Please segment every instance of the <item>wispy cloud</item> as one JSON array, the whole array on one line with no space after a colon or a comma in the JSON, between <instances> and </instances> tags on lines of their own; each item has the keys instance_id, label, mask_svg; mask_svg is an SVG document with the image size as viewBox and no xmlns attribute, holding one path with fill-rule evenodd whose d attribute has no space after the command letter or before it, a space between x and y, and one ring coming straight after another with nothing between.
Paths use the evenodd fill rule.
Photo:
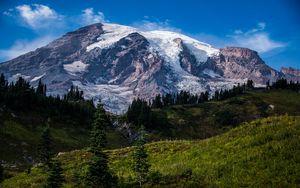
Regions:
<instances>
[{"instance_id":1,"label":"wispy cloud","mask_svg":"<svg viewBox=\"0 0 300 188\"><path fill-rule=\"evenodd\" d=\"M282 48L286 46L286 44L281 42L275 41L270 38L268 33L262 32L260 33L256 33L252 35L248 36L243 35L239 35L233 36L239 46L244 47L246 47L252 49L261 53L264 53L273 50L277 48Z\"/></svg>"},{"instance_id":2,"label":"wispy cloud","mask_svg":"<svg viewBox=\"0 0 300 188\"><path fill-rule=\"evenodd\" d=\"M287 44L283 42L276 41L272 39L271 38L269 33L265 31L266 25L266 23L262 22L261 22L256 25L258 26L249 30L245 31L244 31L240 29L235 30L233 34L232 35L228 35L229 38L233 39L232 43L235 45L242 47L246 47L257 51L260 53L264 53L278 48L282 48L286 46Z\"/></svg>"},{"instance_id":3,"label":"wispy cloud","mask_svg":"<svg viewBox=\"0 0 300 188\"><path fill-rule=\"evenodd\" d=\"M26 27L34 32L37 36L34 40L21 39L17 39L12 46L7 49L0 49L0 61L11 59L40 47L46 45L60 35L64 31L67 29L74 28L100 22L109 22L101 11L96 11L92 8L88 8L84 9L76 15L70 16L59 13L51 7L41 4L23 4L7 10L1 13L11 19L15 19L16 23Z\"/></svg>"},{"instance_id":4,"label":"wispy cloud","mask_svg":"<svg viewBox=\"0 0 300 188\"><path fill-rule=\"evenodd\" d=\"M275 49L287 47L287 43L283 42L277 41L271 38L270 34L266 29L267 24L263 22L259 22L256 26L256 27L246 30L240 29L235 29L231 34L223 36L218 36L210 34L203 33L199 33L195 35L191 35L201 41L208 43L220 48L228 46L245 47L256 51L262 54L263 53L269 52Z\"/></svg>"},{"instance_id":5,"label":"wispy cloud","mask_svg":"<svg viewBox=\"0 0 300 188\"><path fill-rule=\"evenodd\" d=\"M154 21L147 20L151 17L147 16L144 16L144 20L135 22L132 24L130 25L132 26L139 29L143 31L161 30L164 30L178 32L182 32L181 29L174 27L170 24L170 20L167 19L163 21L158 20Z\"/></svg>"},{"instance_id":6,"label":"wispy cloud","mask_svg":"<svg viewBox=\"0 0 300 188\"><path fill-rule=\"evenodd\" d=\"M63 17L63 16L59 14L53 9L45 5L39 4L34 4L30 5L24 4L25 5L20 5L14 8L23 22L25 26L30 27L30 28L35 30L49 28L51 25L50 29L53 26L58 25L58 22L62 21Z\"/></svg>"},{"instance_id":7,"label":"wispy cloud","mask_svg":"<svg viewBox=\"0 0 300 188\"><path fill-rule=\"evenodd\" d=\"M26 39L14 41L16 42L8 49L0 50L0 54L1 60L8 60L13 58L18 57L18 56L34 50L38 48L46 45L55 39L54 38L53 36L42 36L44 37L40 37L33 40L26 40Z\"/></svg>"},{"instance_id":8,"label":"wispy cloud","mask_svg":"<svg viewBox=\"0 0 300 188\"><path fill-rule=\"evenodd\" d=\"M108 22L110 21L106 20L103 12L99 11L95 13L93 8L87 8L83 10L82 9L81 21L82 19L82 24L87 25L95 23L104 22Z\"/></svg>"}]
</instances>

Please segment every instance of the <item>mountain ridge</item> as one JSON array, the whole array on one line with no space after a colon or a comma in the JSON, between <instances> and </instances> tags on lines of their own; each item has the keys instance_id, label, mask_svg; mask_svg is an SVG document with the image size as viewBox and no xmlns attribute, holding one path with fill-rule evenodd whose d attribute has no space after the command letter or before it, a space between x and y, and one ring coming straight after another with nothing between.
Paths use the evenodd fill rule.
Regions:
<instances>
[{"instance_id":1,"label":"mountain ridge","mask_svg":"<svg viewBox=\"0 0 300 188\"><path fill-rule=\"evenodd\" d=\"M256 52L246 48L230 47L217 49L208 44L199 41L178 33L167 31L141 31L132 27L115 24L97 23L69 32L45 46L6 62L0 64L0 69L10 81L15 81L20 75L28 80L34 87L41 78L47 85L49 95L62 95L74 84L84 91L86 98L93 98L96 103L100 97L107 109L114 113L124 113L132 99L137 97L149 100L158 94L173 93L184 90L194 93L205 91L213 92L219 89L228 89L239 83L243 83L250 79L258 86L264 85L268 80L274 81L282 77L292 80L300 80L300 76L285 74L269 67L259 56Z\"/></svg>"}]
</instances>

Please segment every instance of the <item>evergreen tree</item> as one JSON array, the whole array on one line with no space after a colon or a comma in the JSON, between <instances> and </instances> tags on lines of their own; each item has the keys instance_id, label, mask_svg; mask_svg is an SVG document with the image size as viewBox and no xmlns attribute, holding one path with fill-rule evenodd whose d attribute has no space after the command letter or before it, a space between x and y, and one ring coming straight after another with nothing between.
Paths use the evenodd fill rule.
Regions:
<instances>
[{"instance_id":1,"label":"evergreen tree","mask_svg":"<svg viewBox=\"0 0 300 188\"><path fill-rule=\"evenodd\" d=\"M145 182L149 171L150 165L148 162L147 157L148 159L148 154L146 153L145 146L144 146L146 143L146 134L145 130L143 126L141 126L141 128L139 132L139 135L136 141L135 145L135 149L133 155L133 170L135 173L137 182L138 182L141 187L144 182Z\"/></svg>"},{"instance_id":2,"label":"evergreen tree","mask_svg":"<svg viewBox=\"0 0 300 188\"><path fill-rule=\"evenodd\" d=\"M254 88L254 82L252 80L248 80L246 84L247 87L251 89Z\"/></svg>"},{"instance_id":3,"label":"evergreen tree","mask_svg":"<svg viewBox=\"0 0 300 188\"><path fill-rule=\"evenodd\" d=\"M74 87L73 84L67 94L64 95L64 99L68 101L84 101L83 92L84 91L80 91L78 87Z\"/></svg>"},{"instance_id":4,"label":"evergreen tree","mask_svg":"<svg viewBox=\"0 0 300 188\"><path fill-rule=\"evenodd\" d=\"M8 83L5 79L4 74L1 74L0 79L0 92L6 91L7 87L8 87Z\"/></svg>"},{"instance_id":5,"label":"evergreen tree","mask_svg":"<svg viewBox=\"0 0 300 188\"><path fill-rule=\"evenodd\" d=\"M62 172L63 174L63 170L59 161L55 160L53 160L52 159L50 168L49 173L49 175L47 179L47 187L52 188L58 188L62 187L63 182L65 181Z\"/></svg>"},{"instance_id":6,"label":"evergreen tree","mask_svg":"<svg viewBox=\"0 0 300 188\"><path fill-rule=\"evenodd\" d=\"M270 89L270 81L269 79L266 83L266 88L269 89Z\"/></svg>"},{"instance_id":7,"label":"evergreen tree","mask_svg":"<svg viewBox=\"0 0 300 188\"><path fill-rule=\"evenodd\" d=\"M151 109L147 102L138 98L136 99L134 99L132 103L128 108L128 110L126 114L127 122L131 123L135 126L139 126L138 127L142 124L147 125L145 126L150 126L151 118Z\"/></svg>"},{"instance_id":8,"label":"evergreen tree","mask_svg":"<svg viewBox=\"0 0 300 188\"><path fill-rule=\"evenodd\" d=\"M42 83L41 78L38 83L38 85L36 89L36 93L41 95L46 96L46 85Z\"/></svg>"},{"instance_id":9,"label":"evergreen tree","mask_svg":"<svg viewBox=\"0 0 300 188\"><path fill-rule=\"evenodd\" d=\"M0 163L0 184L4 179L4 172L1 161Z\"/></svg>"},{"instance_id":10,"label":"evergreen tree","mask_svg":"<svg viewBox=\"0 0 300 188\"><path fill-rule=\"evenodd\" d=\"M47 127L43 132L41 136L40 141L38 145L38 154L40 162L47 165L49 168L51 165L51 158L53 154L52 151L52 140L49 127Z\"/></svg>"},{"instance_id":11,"label":"evergreen tree","mask_svg":"<svg viewBox=\"0 0 300 188\"><path fill-rule=\"evenodd\" d=\"M152 108L162 108L163 106L163 105L160 94L158 94L155 98L152 105Z\"/></svg>"},{"instance_id":12,"label":"evergreen tree","mask_svg":"<svg viewBox=\"0 0 300 188\"><path fill-rule=\"evenodd\" d=\"M107 188L112 187L116 184L116 180L114 176L109 172L108 162L108 158L106 154L105 155L104 150L107 140L106 142L106 137L105 130L109 125L110 127L110 121L105 111L101 102L98 103L95 114L92 131L91 132L91 145L90 152L94 154L90 162L86 179L88 185L94 188L98 187L103 188Z\"/></svg>"}]
</instances>

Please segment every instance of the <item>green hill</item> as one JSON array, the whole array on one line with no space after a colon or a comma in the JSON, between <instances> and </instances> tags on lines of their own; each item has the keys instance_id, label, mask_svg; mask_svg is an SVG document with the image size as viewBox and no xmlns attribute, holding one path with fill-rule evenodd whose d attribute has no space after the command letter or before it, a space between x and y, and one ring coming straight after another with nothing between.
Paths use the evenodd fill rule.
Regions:
<instances>
[{"instance_id":1,"label":"green hill","mask_svg":"<svg viewBox=\"0 0 300 188\"><path fill-rule=\"evenodd\" d=\"M160 173L152 173L151 181L144 186L169 187L279 187L298 187L300 183L300 116L280 116L278 117L271 117L246 123L223 134L208 139L195 141L163 141L151 143L147 145L151 165L151 171ZM62 162L66 179L65 187L84 187L82 179L86 172L87 164L90 154L83 150L78 150L60 155L58 159ZM134 186L133 179L134 175L130 168L132 147L122 149L110 150L107 151L110 158L110 168L121 180L122 187L130 187ZM37 166L32 168L30 175L25 172L3 182L2 187L42 187L45 179L46 175L40 167Z\"/></svg>"},{"instance_id":2,"label":"green hill","mask_svg":"<svg viewBox=\"0 0 300 188\"><path fill-rule=\"evenodd\" d=\"M163 109L153 109L154 121L152 126L154 131L151 138L155 140L178 138L176 139L201 139L211 137L225 132L234 127L235 127L244 122L248 122L253 120L267 117L287 114L299 116L300 114L300 94L291 90L274 89L274 90L257 89L248 91L244 94L221 101L211 101L195 105L177 105L161 108Z\"/></svg>"},{"instance_id":3,"label":"green hill","mask_svg":"<svg viewBox=\"0 0 300 188\"><path fill-rule=\"evenodd\" d=\"M202 139L221 134L242 123L265 117L286 114L295 116L300 115L300 96L297 92L289 90L272 90L270 91L262 90L247 91L245 94L221 101L211 101L196 105L176 105L152 110L154 115L153 129L150 132L150 139L155 141L167 139ZM46 124L47 119L37 111L28 111L23 113L17 113L13 112L6 114L0 113L0 159L4 162L6 170L14 173L25 169L34 162L36 154L36 149L39 137ZM56 153L85 148L88 144L89 140L89 130L86 126L72 121L71 117L66 117L65 122L53 121L51 124L51 131L54 138L54 150ZM108 136L108 144L109 148L119 148L128 146L128 141L117 131L110 129Z\"/></svg>"},{"instance_id":4,"label":"green hill","mask_svg":"<svg viewBox=\"0 0 300 188\"><path fill-rule=\"evenodd\" d=\"M35 120L43 118L39 115L30 110L26 115L19 113L13 117L10 115L0 116L0 160L2 160L5 168L9 173L11 175L24 170L36 163L37 149L41 133L45 129L47 124L41 120ZM87 147L89 144L90 129L86 126L74 125L71 122L67 123L55 121L51 123L50 129L53 140L53 149L55 153L70 151L76 149L81 149ZM108 148L118 148L128 146L127 140L118 132L111 128L108 132ZM28 122L24 120L27 117L33 117L37 118L33 121Z\"/></svg>"}]
</instances>

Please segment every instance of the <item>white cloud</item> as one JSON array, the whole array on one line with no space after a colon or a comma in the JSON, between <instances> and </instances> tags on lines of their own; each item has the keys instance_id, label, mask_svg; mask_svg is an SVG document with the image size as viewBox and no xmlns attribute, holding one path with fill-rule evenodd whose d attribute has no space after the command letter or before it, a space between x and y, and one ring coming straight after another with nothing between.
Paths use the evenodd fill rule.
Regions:
<instances>
[{"instance_id":1,"label":"white cloud","mask_svg":"<svg viewBox=\"0 0 300 188\"><path fill-rule=\"evenodd\" d=\"M266 27L266 23L262 22L261 22L256 25L258 26L247 31L244 31L240 29L234 31L233 35L229 35L229 37L233 39L231 46L232 45L236 45L242 47L246 47L252 49L261 53L269 52L270 51L277 48L282 48L286 46L286 44L282 42L276 41L270 38L269 34L268 33L264 31Z\"/></svg>"},{"instance_id":2,"label":"white cloud","mask_svg":"<svg viewBox=\"0 0 300 188\"><path fill-rule=\"evenodd\" d=\"M54 37L50 36L42 36L44 37L37 38L31 41L24 39L15 41L15 42L9 49L1 50L0 51L0 59L3 60L8 60L13 58L18 57L18 56L34 50L47 44L52 41L53 41Z\"/></svg>"},{"instance_id":3,"label":"white cloud","mask_svg":"<svg viewBox=\"0 0 300 188\"><path fill-rule=\"evenodd\" d=\"M95 23L104 22L108 22L108 20L106 20L104 15L103 12L98 11L97 13L94 13L94 9L92 8L88 8L83 10L82 11L82 16L81 14L82 22L83 24L87 25Z\"/></svg>"},{"instance_id":4,"label":"white cloud","mask_svg":"<svg viewBox=\"0 0 300 188\"><path fill-rule=\"evenodd\" d=\"M143 31L161 30L164 30L178 32L182 32L181 30L170 25L170 20L166 19L168 20L162 21L154 21L144 20L136 22L133 23L132 26L139 29ZM148 15L147 18L149 18Z\"/></svg>"},{"instance_id":5,"label":"white cloud","mask_svg":"<svg viewBox=\"0 0 300 188\"><path fill-rule=\"evenodd\" d=\"M16 9L19 15L24 22L26 26L27 26L33 29L42 29L47 28L51 25L58 25L57 21L61 21L62 20L62 16L56 13L56 11L45 5L37 4L28 5L24 4L25 5L20 5L16 7Z\"/></svg>"},{"instance_id":6,"label":"white cloud","mask_svg":"<svg viewBox=\"0 0 300 188\"><path fill-rule=\"evenodd\" d=\"M8 16L12 16L11 12L7 11L5 11L4 10L3 15Z\"/></svg>"},{"instance_id":7,"label":"white cloud","mask_svg":"<svg viewBox=\"0 0 300 188\"><path fill-rule=\"evenodd\" d=\"M244 47L246 47L252 49L261 53L264 53L273 50L273 49L285 47L287 45L284 43L275 41L271 39L270 38L268 33L261 32L259 33L255 33L252 35L238 35L234 36L234 38L239 46Z\"/></svg>"}]
</instances>

